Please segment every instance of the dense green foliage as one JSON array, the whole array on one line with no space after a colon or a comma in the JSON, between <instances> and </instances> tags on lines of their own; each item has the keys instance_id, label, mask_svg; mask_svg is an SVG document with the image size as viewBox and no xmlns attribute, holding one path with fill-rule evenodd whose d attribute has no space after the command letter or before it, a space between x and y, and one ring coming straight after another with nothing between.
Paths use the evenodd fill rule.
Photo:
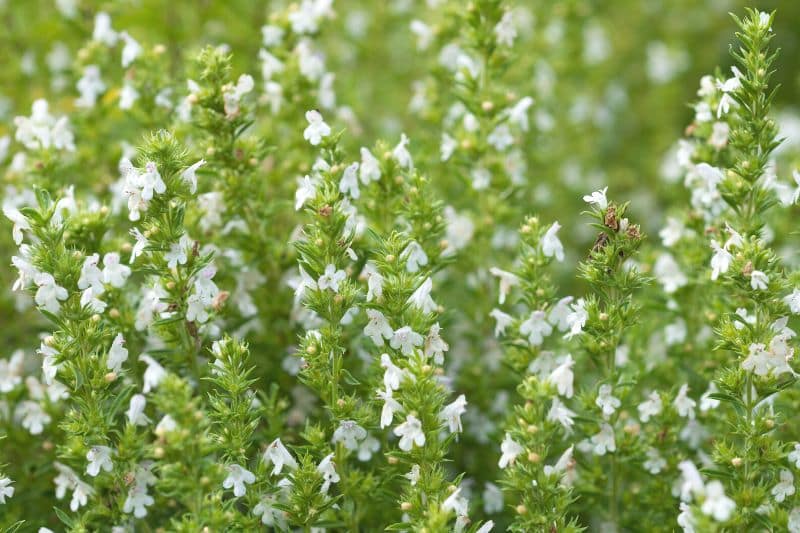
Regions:
<instances>
[{"instance_id":1,"label":"dense green foliage","mask_svg":"<svg viewBox=\"0 0 800 533\"><path fill-rule=\"evenodd\" d=\"M706 2L481 0L189 1L0 0L0 46L6 61L0 72L0 248L8 266L0 270L0 531L467 531L574 532L585 531L800 531L800 508L793 478L800 467L795 315L800 314L800 256L794 224L800 192L800 117L797 113L800 6L765 2L753 10L735 0Z\"/></svg>"}]
</instances>

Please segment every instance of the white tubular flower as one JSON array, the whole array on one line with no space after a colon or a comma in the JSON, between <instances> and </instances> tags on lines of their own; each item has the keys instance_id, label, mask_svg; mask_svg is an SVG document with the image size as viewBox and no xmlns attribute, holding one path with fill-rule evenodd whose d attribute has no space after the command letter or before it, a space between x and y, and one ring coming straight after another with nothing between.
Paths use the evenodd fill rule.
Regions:
<instances>
[{"instance_id":1,"label":"white tubular flower","mask_svg":"<svg viewBox=\"0 0 800 533\"><path fill-rule=\"evenodd\" d=\"M419 447L424 446L426 439L425 435L422 429L421 423L414 415L409 414L404 422L397 426L393 431L396 436L400 437L398 447L404 451L409 451L415 446Z\"/></svg>"},{"instance_id":2,"label":"white tubular flower","mask_svg":"<svg viewBox=\"0 0 800 533\"><path fill-rule=\"evenodd\" d=\"M111 472L113 468L113 464L111 459L112 451L110 447L98 445L90 448L86 455L86 458L89 463L86 469L86 473L92 477L96 477L100 471Z\"/></svg>"},{"instance_id":3,"label":"white tubular flower","mask_svg":"<svg viewBox=\"0 0 800 533\"><path fill-rule=\"evenodd\" d=\"M233 489L234 496L238 498L246 494L246 485L254 483L256 479L254 474L248 470L237 464L232 464L227 466L228 475L224 480L222 485L224 489Z\"/></svg>"},{"instance_id":4,"label":"white tubular flower","mask_svg":"<svg viewBox=\"0 0 800 533\"><path fill-rule=\"evenodd\" d=\"M443 407L443 408L439 415L440 420L448 424L449 430L452 433L459 433L463 431L461 417L466 411L466 407L467 403L465 395L461 394L455 401Z\"/></svg>"},{"instance_id":5,"label":"white tubular flower","mask_svg":"<svg viewBox=\"0 0 800 533\"><path fill-rule=\"evenodd\" d=\"M305 113L305 117L309 125L306 128L303 133L304 139L308 141L311 145L316 146L320 144L323 138L331 134L331 128L324 122L321 114L316 110L310 110Z\"/></svg>"},{"instance_id":6,"label":"white tubular flower","mask_svg":"<svg viewBox=\"0 0 800 533\"><path fill-rule=\"evenodd\" d=\"M292 470L297 468L298 464L278 437L267 447L264 453L262 459L267 466L273 463L273 469L270 475L280 475L284 466Z\"/></svg>"},{"instance_id":7,"label":"white tubular flower","mask_svg":"<svg viewBox=\"0 0 800 533\"><path fill-rule=\"evenodd\" d=\"M320 489L321 494L327 494L329 488L332 483L337 483L340 481L340 477L335 468L335 464L333 461L334 454L331 453L322 460L317 467L317 471L323 476L323 483Z\"/></svg>"},{"instance_id":8,"label":"white tubular flower","mask_svg":"<svg viewBox=\"0 0 800 533\"><path fill-rule=\"evenodd\" d=\"M332 441L334 444L341 442L345 448L352 451L358 449L360 441L364 440L367 436L367 433L365 429L352 420L345 420L340 422L332 437Z\"/></svg>"},{"instance_id":9,"label":"white tubular flower","mask_svg":"<svg viewBox=\"0 0 800 533\"><path fill-rule=\"evenodd\" d=\"M564 258L564 249L560 239L556 236L561 226L558 222L554 222L546 232L543 237L541 242L542 248L542 253L547 257L554 257L558 262L563 262Z\"/></svg>"},{"instance_id":10,"label":"white tubular flower","mask_svg":"<svg viewBox=\"0 0 800 533\"><path fill-rule=\"evenodd\" d=\"M504 439L501 444L501 450L502 454L499 460L498 465L499 468L504 469L508 466L514 464L517 456L524 452L524 448L511 437L509 433L506 433Z\"/></svg>"}]
</instances>

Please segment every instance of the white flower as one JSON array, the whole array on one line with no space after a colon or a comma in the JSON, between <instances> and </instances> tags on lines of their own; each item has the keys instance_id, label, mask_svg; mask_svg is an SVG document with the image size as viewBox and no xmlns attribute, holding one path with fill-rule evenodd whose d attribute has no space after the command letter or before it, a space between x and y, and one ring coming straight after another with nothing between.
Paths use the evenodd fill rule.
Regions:
<instances>
[{"instance_id":1,"label":"white flower","mask_svg":"<svg viewBox=\"0 0 800 533\"><path fill-rule=\"evenodd\" d=\"M466 516L468 509L468 500L460 495L462 489L459 487L450 494L441 505L442 512L446 512L453 511L458 516Z\"/></svg>"},{"instance_id":2,"label":"white flower","mask_svg":"<svg viewBox=\"0 0 800 533\"><path fill-rule=\"evenodd\" d=\"M262 458L266 465L273 464L273 469L270 475L280 475L285 465L292 470L297 468L298 464L278 437L267 447Z\"/></svg>"},{"instance_id":3,"label":"white flower","mask_svg":"<svg viewBox=\"0 0 800 533\"><path fill-rule=\"evenodd\" d=\"M68 294L66 289L58 285L52 275L43 271L35 275L34 281L38 288L34 298L36 303L41 307L51 313L57 313L60 309L60 301L67 300Z\"/></svg>"},{"instance_id":4,"label":"white flower","mask_svg":"<svg viewBox=\"0 0 800 533\"><path fill-rule=\"evenodd\" d=\"M157 387L166 376L166 370L159 363L149 356L145 354L139 355L139 360L146 362L147 366L143 376L143 392L146 394Z\"/></svg>"},{"instance_id":5,"label":"white flower","mask_svg":"<svg viewBox=\"0 0 800 533\"><path fill-rule=\"evenodd\" d=\"M327 137L331 132L331 128L324 122L321 114L316 110L310 110L305 113L305 117L309 124L309 126L304 130L303 135L304 139L308 141L311 145L316 146L320 144L323 137Z\"/></svg>"},{"instance_id":6,"label":"white flower","mask_svg":"<svg viewBox=\"0 0 800 533\"><path fill-rule=\"evenodd\" d=\"M332 437L332 442L334 443L342 442L345 448L349 450L356 450L359 446L359 441L363 440L367 437L367 433L365 429L352 420L345 420L340 422Z\"/></svg>"},{"instance_id":7,"label":"white flower","mask_svg":"<svg viewBox=\"0 0 800 533\"><path fill-rule=\"evenodd\" d=\"M487 514L495 514L501 512L504 507L504 499L502 490L496 485L490 482L486 482L484 488L482 495L484 512Z\"/></svg>"},{"instance_id":8,"label":"white flower","mask_svg":"<svg viewBox=\"0 0 800 533\"><path fill-rule=\"evenodd\" d=\"M319 20L325 17L332 17L331 5L333 0L302 0L302 2L289 12L288 19L291 24L292 31L297 34L312 34L317 32L319 28Z\"/></svg>"},{"instance_id":9,"label":"white flower","mask_svg":"<svg viewBox=\"0 0 800 533\"><path fill-rule=\"evenodd\" d=\"M472 187L477 191L485 190L489 187L491 180L492 175L490 171L483 167L477 167L472 170L470 177L472 181Z\"/></svg>"},{"instance_id":10,"label":"white flower","mask_svg":"<svg viewBox=\"0 0 800 533\"><path fill-rule=\"evenodd\" d=\"M406 268L408 272L413 273L417 272L421 266L427 265L428 261L428 257L420 245L415 241L411 241L405 249L400 253L400 258L406 260Z\"/></svg>"},{"instance_id":11,"label":"white flower","mask_svg":"<svg viewBox=\"0 0 800 533\"><path fill-rule=\"evenodd\" d=\"M125 43L122 50L121 63L123 68L127 68L134 60L140 56L143 50L140 44L132 37L128 33L123 31L119 35Z\"/></svg>"},{"instance_id":12,"label":"white flower","mask_svg":"<svg viewBox=\"0 0 800 533\"><path fill-rule=\"evenodd\" d=\"M404 376L404 371L393 363L388 353L383 353L381 356L381 367L385 369L383 380L385 387L391 390L398 390Z\"/></svg>"},{"instance_id":13,"label":"white flower","mask_svg":"<svg viewBox=\"0 0 800 533\"><path fill-rule=\"evenodd\" d=\"M559 458L554 466L546 465L543 468L544 474L549 476L562 474L562 484L568 486L572 484L577 476L575 470L575 462L573 456L574 447L570 446Z\"/></svg>"},{"instance_id":14,"label":"white flower","mask_svg":"<svg viewBox=\"0 0 800 533\"><path fill-rule=\"evenodd\" d=\"M606 209L608 205L606 195L608 187L603 188L603 189L593 192L589 195L584 195L583 198L584 202L591 204L597 205L601 209Z\"/></svg>"},{"instance_id":15,"label":"white flower","mask_svg":"<svg viewBox=\"0 0 800 533\"><path fill-rule=\"evenodd\" d=\"M359 177L363 185L368 185L370 181L376 181L380 180L381 176L380 161L372 155L372 153L367 148L363 147L360 148L361 162L359 169Z\"/></svg>"},{"instance_id":16,"label":"white flower","mask_svg":"<svg viewBox=\"0 0 800 533\"><path fill-rule=\"evenodd\" d=\"M534 102L533 97L527 96L522 98L513 106L507 110L508 120L511 124L515 124L523 131L528 131L529 125L528 111Z\"/></svg>"},{"instance_id":17,"label":"white flower","mask_svg":"<svg viewBox=\"0 0 800 533\"><path fill-rule=\"evenodd\" d=\"M621 404L620 400L612 395L612 386L608 384L602 384L599 389L598 395L595 402L597 406L601 408L604 417L607 418L612 415Z\"/></svg>"},{"instance_id":18,"label":"white flower","mask_svg":"<svg viewBox=\"0 0 800 533\"><path fill-rule=\"evenodd\" d=\"M6 498L10 498L14 496L15 488L10 485L14 482L9 478L4 476L0 476L0 505L6 503Z\"/></svg>"},{"instance_id":19,"label":"white flower","mask_svg":"<svg viewBox=\"0 0 800 533\"><path fill-rule=\"evenodd\" d=\"M94 489L90 486L81 480L72 472L72 478L70 482L70 487L73 491L72 497L70 503L70 508L74 513L81 507L87 504L88 500L88 497L94 493Z\"/></svg>"},{"instance_id":20,"label":"white flower","mask_svg":"<svg viewBox=\"0 0 800 533\"><path fill-rule=\"evenodd\" d=\"M547 321L545 311L537 310L531 312L529 318L520 324L519 330L521 335L526 336L529 343L534 346L541 346L545 337L552 333L552 325Z\"/></svg>"},{"instance_id":21,"label":"white flower","mask_svg":"<svg viewBox=\"0 0 800 533\"><path fill-rule=\"evenodd\" d=\"M505 303L507 296L510 292L511 288L519 284L521 280L519 277L514 274L492 266L489 271L494 276L499 278L499 290L498 303L502 305Z\"/></svg>"},{"instance_id":22,"label":"white flower","mask_svg":"<svg viewBox=\"0 0 800 533\"><path fill-rule=\"evenodd\" d=\"M8 393L22 383L22 378L24 371L25 356L23 350L16 350L9 359L0 359L0 393ZM47 353L53 355L58 354L55 350L49 349L42 344L42 348L48 349ZM53 378L55 375L55 371L53 371Z\"/></svg>"},{"instance_id":23,"label":"white flower","mask_svg":"<svg viewBox=\"0 0 800 533\"><path fill-rule=\"evenodd\" d=\"M711 240L711 246L714 251L714 254L711 260L711 267L712 269L711 280L717 280L720 274L723 274L727 272L733 259L732 254L722 247L720 247L716 240Z\"/></svg>"},{"instance_id":24,"label":"white flower","mask_svg":"<svg viewBox=\"0 0 800 533\"><path fill-rule=\"evenodd\" d=\"M414 464L411 469L408 473L404 474L404 477L409 480L410 484L415 487L420 478L420 467L418 464Z\"/></svg>"},{"instance_id":25,"label":"white flower","mask_svg":"<svg viewBox=\"0 0 800 533\"><path fill-rule=\"evenodd\" d=\"M165 414L162 418L158 423L154 431L155 434L160 437L163 437L169 433L174 432L178 427L177 422L169 414Z\"/></svg>"},{"instance_id":26,"label":"white flower","mask_svg":"<svg viewBox=\"0 0 800 533\"><path fill-rule=\"evenodd\" d=\"M131 273L131 269L126 265L120 264L120 257L118 253L112 252L104 255L103 260L104 268L102 272L103 282L107 283L116 288L121 288Z\"/></svg>"},{"instance_id":27,"label":"white flower","mask_svg":"<svg viewBox=\"0 0 800 533\"><path fill-rule=\"evenodd\" d=\"M662 240L662 244L666 247L670 247L677 243L684 234L685 228L683 224L679 219L672 217L667 217L667 221L666 226L659 231L659 235Z\"/></svg>"},{"instance_id":28,"label":"white flower","mask_svg":"<svg viewBox=\"0 0 800 533\"><path fill-rule=\"evenodd\" d=\"M688 283L688 279L685 274L681 271L679 266L672 255L667 253L660 254L653 267L653 272L655 276L662 285L666 294L671 294Z\"/></svg>"},{"instance_id":29,"label":"white flower","mask_svg":"<svg viewBox=\"0 0 800 533\"><path fill-rule=\"evenodd\" d=\"M463 431L461 417L466 411L466 407L467 403L465 395L461 394L455 401L443 407L443 408L439 415L440 420L447 423L451 433L459 433Z\"/></svg>"},{"instance_id":30,"label":"white flower","mask_svg":"<svg viewBox=\"0 0 800 533\"><path fill-rule=\"evenodd\" d=\"M178 264L185 265L188 259L188 254L192 246L192 242L186 234L183 234L178 241L170 244L170 250L165 253L163 258L167 260L167 266L171 269L176 268Z\"/></svg>"},{"instance_id":31,"label":"white flower","mask_svg":"<svg viewBox=\"0 0 800 533\"><path fill-rule=\"evenodd\" d=\"M15 413L15 418L19 420L23 428L29 431L30 435L38 435L42 433L45 426L51 422L51 417L44 410L38 402L26 400L18 403Z\"/></svg>"},{"instance_id":32,"label":"white flower","mask_svg":"<svg viewBox=\"0 0 800 533\"><path fill-rule=\"evenodd\" d=\"M132 84L125 82L120 90L119 103L119 108L123 110L128 110L132 108L134 104L139 98L140 94Z\"/></svg>"},{"instance_id":33,"label":"white flower","mask_svg":"<svg viewBox=\"0 0 800 533\"><path fill-rule=\"evenodd\" d=\"M421 346L424 341L423 337L419 334L415 332L408 326L404 326L394 331L389 344L393 349L401 351L404 355L409 355L413 354L415 348Z\"/></svg>"},{"instance_id":34,"label":"white flower","mask_svg":"<svg viewBox=\"0 0 800 533\"><path fill-rule=\"evenodd\" d=\"M203 158L185 169L181 174L182 180L188 184L192 194L196 193L197 187L197 178L196 173L198 169L206 163L206 162Z\"/></svg>"},{"instance_id":35,"label":"white flower","mask_svg":"<svg viewBox=\"0 0 800 533\"><path fill-rule=\"evenodd\" d=\"M685 342L687 335L687 327L685 322L682 318L678 318L675 322L668 324L664 327L664 341L667 346L671 346Z\"/></svg>"},{"instance_id":36,"label":"white flower","mask_svg":"<svg viewBox=\"0 0 800 533\"><path fill-rule=\"evenodd\" d=\"M456 140L452 137L446 133L443 133L441 142L440 147L440 157L442 162L448 161L457 148L458 144Z\"/></svg>"},{"instance_id":37,"label":"white flower","mask_svg":"<svg viewBox=\"0 0 800 533\"><path fill-rule=\"evenodd\" d=\"M228 475L224 480L222 485L224 489L228 489L233 488L234 497L240 497L246 494L246 484L250 484L254 483L256 479L254 474L237 464L232 464L227 466Z\"/></svg>"},{"instance_id":38,"label":"white flower","mask_svg":"<svg viewBox=\"0 0 800 533\"><path fill-rule=\"evenodd\" d=\"M108 304L96 298L93 288L90 287L82 292L80 302L81 306L86 306L93 313L103 313Z\"/></svg>"},{"instance_id":39,"label":"white flower","mask_svg":"<svg viewBox=\"0 0 800 533\"><path fill-rule=\"evenodd\" d=\"M444 353L450 349L448 343L441 338L440 333L441 328L438 322L431 326L428 334L425 338L423 352L426 357L433 357L434 363L440 365L444 363Z\"/></svg>"},{"instance_id":40,"label":"white flower","mask_svg":"<svg viewBox=\"0 0 800 533\"><path fill-rule=\"evenodd\" d=\"M118 39L118 35L116 31L114 31L111 25L111 18L106 12L100 12L95 15L92 39L95 41L102 43L110 47L115 45Z\"/></svg>"},{"instance_id":41,"label":"white flower","mask_svg":"<svg viewBox=\"0 0 800 533\"><path fill-rule=\"evenodd\" d=\"M253 90L254 86L254 79L248 74L241 74L237 80L236 86L228 84L223 87L224 110L227 118L231 119L237 117L240 111L240 102L242 98Z\"/></svg>"},{"instance_id":42,"label":"white flower","mask_svg":"<svg viewBox=\"0 0 800 533\"><path fill-rule=\"evenodd\" d=\"M9 206L3 206L3 214L13 223L12 234L15 244L19 246L22 242L23 238L22 230L31 230L30 225L27 218L17 209Z\"/></svg>"},{"instance_id":43,"label":"white flower","mask_svg":"<svg viewBox=\"0 0 800 533\"><path fill-rule=\"evenodd\" d=\"M384 402L381 412L381 416L380 425L381 429L390 426L393 420L394 413L403 411L402 405L392 398L392 389L388 388L384 391L378 390L377 393L378 398Z\"/></svg>"},{"instance_id":44,"label":"white flower","mask_svg":"<svg viewBox=\"0 0 800 533\"><path fill-rule=\"evenodd\" d=\"M394 331L391 327L388 321L381 311L374 309L367 309L366 313L368 317L368 323L364 329L364 334L372 339L376 346L384 346L384 339L392 339L394 335Z\"/></svg>"},{"instance_id":45,"label":"white flower","mask_svg":"<svg viewBox=\"0 0 800 533\"><path fill-rule=\"evenodd\" d=\"M437 306L430 296L430 293L432 289L432 281L429 276L412 294L408 299L407 302L411 304L416 308L420 310L424 313L430 313L436 311Z\"/></svg>"},{"instance_id":46,"label":"white flower","mask_svg":"<svg viewBox=\"0 0 800 533\"><path fill-rule=\"evenodd\" d=\"M163 194L166 190L166 186L155 163L150 161L145 164L145 172L138 176L139 180L138 184L141 190L141 198L145 201L151 200L155 194Z\"/></svg>"},{"instance_id":47,"label":"white flower","mask_svg":"<svg viewBox=\"0 0 800 533\"><path fill-rule=\"evenodd\" d=\"M496 320L496 325L494 331L495 336L498 337L505 334L506 329L513 321L513 317L510 315L500 310L495 308L490 312L490 316Z\"/></svg>"},{"instance_id":48,"label":"white flower","mask_svg":"<svg viewBox=\"0 0 800 533\"><path fill-rule=\"evenodd\" d=\"M729 112L731 105L735 105L735 101L730 93L737 91L741 88L741 72L733 65L732 70L734 76L723 82L716 81L717 89L721 90L723 94L719 102L717 112L717 118L720 118L723 114L727 114Z\"/></svg>"},{"instance_id":49,"label":"white flower","mask_svg":"<svg viewBox=\"0 0 800 533\"><path fill-rule=\"evenodd\" d=\"M661 398L657 391L652 391L649 395L647 400L638 405L639 416L642 422L647 422L651 417L656 416L662 412L663 406Z\"/></svg>"},{"instance_id":50,"label":"white flower","mask_svg":"<svg viewBox=\"0 0 800 533\"><path fill-rule=\"evenodd\" d=\"M383 294L383 285L384 279L371 262L367 262L362 272L362 276L366 276L368 288L366 299L367 302L381 299Z\"/></svg>"},{"instance_id":51,"label":"white flower","mask_svg":"<svg viewBox=\"0 0 800 533\"><path fill-rule=\"evenodd\" d=\"M336 266L332 264L328 264L326 267L324 272L317 281L317 285L320 290L330 289L335 293L339 293L339 284L347 278L346 274L342 269L337 270Z\"/></svg>"},{"instance_id":52,"label":"white flower","mask_svg":"<svg viewBox=\"0 0 800 533\"><path fill-rule=\"evenodd\" d=\"M368 434L367 436L359 445L357 451L357 457L359 461L366 462L372 458L373 454L380 450L380 441Z\"/></svg>"},{"instance_id":53,"label":"white flower","mask_svg":"<svg viewBox=\"0 0 800 533\"><path fill-rule=\"evenodd\" d=\"M787 469L781 469L780 474L780 481L772 488L771 493L774 497L776 502L781 503L789 496L793 495L795 493L794 480L793 474Z\"/></svg>"},{"instance_id":54,"label":"white flower","mask_svg":"<svg viewBox=\"0 0 800 533\"><path fill-rule=\"evenodd\" d=\"M504 469L508 466L514 464L517 456L524 452L524 448L511 437L509 433L506 433L504 439L501 444L501 450L502 454L498 463L499 468Z\"/></svg>"},{"instance_id":55,"label":"white flower","mask_svg":"<svg viewBox=\"0 0 800 533\"><path fill-rule=\"evenodd\" d=\"M751 274L751 279L750 283L753 290L765 290L768 288L769 280L767 275L763 272L759 270L753 270Z\"/></svg>"},{"instance_id":56,"label":"white flower","mask_svg":"<svg viewBox=\"0 0 800 533\"><path fill-rule=\"evenodd\" d=\"M765 376L771 371L770 356L764 344L758 343L751 343L749 347L749 355L742 361L741 365L744 370L753 372L756 376Z\"/></svg>"},{"instance_id":57,"label":"white flower","mask_svg":"<svg viewBox=\"0 0 800 533\"><path fill-rule=\"evenodd\" d=\"M572 369L574 362L570 354L567 354L562 363L551 372L547 379L547 381L556 386L558 393L567 398L571 398L574 392L573 387L574 375Z\"/></svg>"},{"instance_id":58,"label":"white flower","mask_svg":"<svg viewBox=\"0 0 800 533\"><path fill-rule=\"evenodd\" d=\"M126 413L128 419L131 424L140 426L149 424L150 420L144 413L144 410L146 406L146 399L144 395L140 394L136 394L131 397L129 408Z\"/></svg>"},{"instance_id":59,"label":"white flower","mask_svg":"<svg viewBox=\"0 0 800 533\"><path fill-rule=\"evenodd\" d=\"M541 242L542 246L542 253L547 257L551 257L555 256L556 260L560 262L564 261L564 251L563 246L556 234L561 227L558 222L554 222L546 232L543 237Z\"/></svg>"},{"instance_id":60,"label":"white flower","mask_svg":"<svg viewBox=\"0 0 800 533\"><path fill-rule=\"evenodd\" d=\"M136 242L132 248L129 264L132 264L139 255L141 255L148 243L146 237L136 228L131 228L131 234L135 237Z\"/></svg>"},{"instance_id":61,"label":"white flower","mask_svg":"<svg viewBox=\"0 0 800 533\"><path fill-rule=\"evenodd\" d=\"M49 346L42 342L38 351L43 357L42 364L43 380L45 384L49 386L53 384L60 365L56 363L56 356L61 354L57 350ZM16 386L19 382L19 376L8 372L8 367L4 367L4 362L0 360L0 376L4 376L0 381L0 392L7 392L8 384L6 380L10 373L12 380L16 377L18 383L11 382L11 387Z\"/></svg>"},{"instance_id":62,"label":"white flower","mask_svg":"<svg viewBox=\"0 0 800 533\"><path fill-rule=\"evenodd\" d=\"M269 495L263 497L253 508L253 514L256 516L260 516L262 525L270 526L272 527L277 525L284 526L284 518L283 511L275 507L276 500L274 496Z\"/></svg>"},{"instance_id":63,"label":"white flower","mask_svg":"<svg viewBox=\"0 0 800 533\"><path fill-rule=\"evenodd\" d=\"M138 478L129 491L123 506L123 512L128 513L133 513L135 518L144 518L147 514L147 506L154 505L154 498L147 493L147 483L139 482Z\"/></svg>"},{"instance_id":64,"label":"white flower","mask_svg":"<svg viewBox=\"0 0 800 533\"><path fill-rule=\"evenodd\" d=\"M694 419L696 402L688 396L688 392L689 388L687 383L681 386L673 404L680 417L687 417L690 419Z\"/></svg>"},{"instance_id":65,"label":"white flower","mask_svg":"<svg viewBox=\"0 0 800 533\"><path fill-rule=\"evenodd\" d=\"M47 149L51 147L60 150L75 151L74 136L69 127L68 119L64 117L57 119L49 113L47 100L39 99L32 104L32 112L30 117L19 116L14 118L14 123L16 127L15 138L28 149L32 150Z\"/></svg>"},{"instance_id":66,"label":"white flower","mask_svg":"<svg viewBox=\"0 0 800 533\"><path fill-rule=\"evenodd\" d=\"M570 305L574 298L568 295L567 297L561 298L551 309L548 316L548 320L553 326L558 328L561 332L565 331L571 327L568 319L571 313Z\"/></svg>"},{"instance_id":67,"label":"white flower","mask_svg":"<svg viewBox=\"0 0 800 533\"><path fill-rule=\"evenodd\" d=\"M517 35L517 32L514 23L512 11L509 10L504 13L502 17L493 30L498 44L504 46L511 47Z\"/></svg>"},{"instance_id":68,"label":"white flower","mask_svg":"<svg viewBox=\"0 0 800 533\"><path fill-rule=\"evenodd\" d=\"M701 396L700 401L700 409L702 412L706 412L719 406L720 400L715 399L710 397L711 395L718 392L718 390L714 382L711 382L708 388L705 393Z\"/></svg>"},{"instance_id":69,"label":"white flower","mask_svg":"<svg viewBox=\"0 0 800 533\"><path fill-rule=\"evenodd\" d=\"M577 415L564 405L558 397L554 397L547 415L547 420L553 422L559 422L567 433L571 432L574 424L573 418Z\"/></svg>"},{"instance_id":70,"label":"white flower","mask_svg":"<svg viewBox=\"0 0 800 533\"><path fill-rule=\"evenodd\" d=\"M410 169L413 167L413 161L411 156L407 149L409 142L409 140L405 133L402 133L400 142L398 144L392 151L392 156L395 161L401 168Z\"/></svg>"},{"instance_id":71,"label":"white flower","mask_svg":"<svg viewBox=\"0 0 800 533\"><path fill-rule=\"evenodd\" d=\"M654 448L649 448L646 452L647 460L643 463L644 469L654 475L659 473L665 469L668 463L661 456L658 450Z\"/></svg>"},{"instance_id":72,"label":"white flower","mask_svg":"<svg viewBox=\"0 0 800 533\"><path fill-rule=\"evenodd\" d=\"M705 499L702 504L701 510L705 515L710 516L715 520L720 522L724 522L728 520L736 506L735 502L726 496L721 481L715 480L707 484L705 488Z\"/></svg>"},{"instance_id":73,"label":"white flower","mask_svg":"<svg viewBox=\"0 0 800 533\"><path fill-rule=\"evenodd\" d=\"M715 122L712 127L712 133L708 141L709 144L718 150L723 149L727 144L730 130L730 126L725 122ZM791 190L789 189L789 194L791 194Z\"/></svg>"},{"instance_id":74,"label":"white flower","mask_svg":"<svg viewBox=\"0 0 800 533\"><path fill-rule=\"evenodd\" d=\"M793 451L789 453L787 457L790 462L794 463L796 468L800 469L800 443L795 443Z\"/></svg>"},{"instance_id":75,"label":"white flower","mask_svg":"<svg viewBox=\"0 0 800 533\"><path fill-rule=\"evenodd\" d=\"M566 322L569 327L569 331L564 336L565 339L570 339L576 335L580 334L589 317L588 311L585 308L585 301L581 298L575 303L570 305L571 312L566 317Z\"/></svg>"},{"instance_id":76,"label":"white flower","mask_svg":"<svg viewBox=\"0 0 800 533\"><path fill-rule=\"evenodd\" d=\"M398 445L401 450L406 451L410 451L414 445L421 447L425 444L426 438L421 426L421 422L413 415L409 414L404 422L397 426L393 431L396 436L400 437Z\"/></svg>"},{"instance_id":77,"label":"white flower","mask_svg":"<svg viewBox=\"0 0 800 533\"><path fill-rule=\"evenodd\" d=\"M800 507L794 507L789 514L788 521L787 525L789 533L800 533Z\"/></svg>"},{"instance_id":78,"label":"white flower","mask_svg":"<svg viewBox=\"0 0 800 533\"><path fill-rule=\"evenodd\" d=\"M295 210L298 210L302 208L308 200L312 199L317 195L316 184L308 175L299 180L298 187L295 194Z\"/></svg>"},{"instance_id":79,"label":"white flower","mask_svg":"<svg viewBox=\"0 0 800 533\"><path fill-rule=\"evenodd\" d=\"M616 450L615 436L613 428L608 423L603 423L599 432L591 437L590 441L593 447L593 452L597 455L602 456L609 452L615 452Z\"/></svg>"},{"instance_id":80,"label":"white flower","mask_svg":"<svg viewBox=\"0 0 800 533\"><path fill-rule=\"evenodd\" d=\"M322 460L317 467L317 471L323 476L323 483L321 489L320 488L322 494L327 494L329 488L332 483L336 483L340 481L340 477L335 469L335 465L333 461L333 454L331 453Z\"/></svg>"},{"instance_id":81,"label":"white flower","mask_svg":"<svg viewBox=\"0 0 800 533\"><path fill-rule=\"evenodd\" d=\"M343 194L349 194L354 199L358 199L360 196L358 173L359 163L356 162L346 167L339 183L339 191Z\"/></svg>"},{"instance_id":82,"label":"white flower","mask_svg":"<svg viewBox=\"0 0 800 533\"><path fill-rule=\"evenodd\" d=\"M501 124L494 129L487 137L487 143L497 150L501 152L513 145L514 138L508 125L506 124Z\"/></svg>"},{"instance_id":83,"label":"white flower","mask_svg":"<svg viewBox=\"0 0 800 533\"><path fill-rule=\"evenodd\" d=\"M691 507L685 502L681 502L679 508L681 511L677 518L677 523L683 529L683 533L696 533L695 529L697 526L696 521L693 517Z\"/></svg>"},{"instance_id":84,"label":"white flower","mask_svg":"<svg viewBox=\"0 0 800 533\"><path fill-rule=\"evenodd\" d=\"M121 370L122 363L126 361L128 357L128 350L124 347L125 341L122 334L118 333L115 337L108 352L106 365L108 369L118 374Z\"/></svg>"},{"instance_id":85,"label":"white flower","mask_svg":"<svg viewBox=\"0 0 800 533\"><path fill-rule=\"evenodd\" d=\"M693 495L702 495L705 489L702 478L696 466L690 460L684 460L677 465L681 473L681 480L679 489L680 499L683 501L690 501Z\"/></svg>"},{"instance_id":86,"label":"white flower","mask_svg":"<svg viewBox=\"0 0 800 533\"><path fill-rule=\"evenodd\" d=\"M88 65L84 67L82 76L77 83L77 89L80 93L80 97L75 102L76 107L91 108L95 106L98 96L106 90L106 85L100 77L100 71L98 65Z\"/></svg>"},{"instance_id":87,"label":"white flower","mask_svg":"<svg viewBox=\"0 0 800 533\"><path fill-rule=\"evenodd\" d=\"M789 308L792 313L796 314L800 314L800 290L795 288L792 293L783 298L783 300Z\"/></svg>"},{"instance_id":88,"label":"white flower","mask_svg":"<svg viewBox=\"0 0 800 533\"><path fill-rule=\"evenodd\" d=\"M111 472L113 468L113 464L111 458L112 451L110 447L98 445L99 446L92 446L87 453L86 458L89 463L86 469L86 473L92 477L96 477L102 469L107 472Z\"/></svg>"}]
</instances>

